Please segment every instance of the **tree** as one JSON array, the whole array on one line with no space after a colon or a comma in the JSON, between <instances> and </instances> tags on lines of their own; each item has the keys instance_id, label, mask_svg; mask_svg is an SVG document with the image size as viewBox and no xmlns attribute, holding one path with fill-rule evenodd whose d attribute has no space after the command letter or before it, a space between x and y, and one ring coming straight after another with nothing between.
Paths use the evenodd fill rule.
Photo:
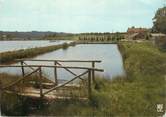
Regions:
<instances>
[{"instance_id":1,"label":"tree","mask_svg":"<svg viewBox=\"0 0 166 117\"><path fill-rule=\"evenodd\" d=\"M162 7L164 8L159 8L156 13L154 18L152 19L154 20L153 25L154 23L152 30L154 32L158 32L165 33L166 35L166 7Z\"/></svg>"}]
</instances>

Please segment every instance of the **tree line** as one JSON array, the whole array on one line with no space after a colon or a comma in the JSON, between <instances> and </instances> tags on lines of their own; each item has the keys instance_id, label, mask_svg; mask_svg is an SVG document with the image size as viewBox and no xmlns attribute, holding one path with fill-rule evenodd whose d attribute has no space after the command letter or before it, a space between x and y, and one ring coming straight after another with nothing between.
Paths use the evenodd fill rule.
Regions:
<instances>
[{"instance_id":1,"label":"tree line","mask_svg":"<svg viewBox=\"0 0 166 117\"><path fill-rule=\"evenodd\" d=\"M84 41L119 41L125 38L124 35L125 34L117 33L113 34L112 32L112 34L108 33L100 33L94 34L96 33L90 34L91 33L87 34L80 34L79 36L79 40Z\"/></svg>"}]
</instances>

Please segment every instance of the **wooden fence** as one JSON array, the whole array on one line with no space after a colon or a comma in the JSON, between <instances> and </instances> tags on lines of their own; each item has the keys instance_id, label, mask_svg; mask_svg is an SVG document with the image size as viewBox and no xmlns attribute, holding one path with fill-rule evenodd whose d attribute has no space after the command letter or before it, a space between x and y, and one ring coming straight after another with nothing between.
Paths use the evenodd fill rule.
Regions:
<instances>
[{"instance_id":1,"label":"wooden fence","mask_svg":"<svg viewBox=\"0 0 166 117\"><path fill-rule=\"evenodd\" d=\"M14 86L19 83L22 82L24 82L24 80L33 74L37 73L38 74L40 79L38 82L39 82L40 90L40 98L44 97L44 96L53 91L65 86L70 83L77 79L81 79L82 81L86 80L82 77L87 74L88 76L88 93L88 97L91 97L92 87L92 83L96 82L95 81L95 72L101 72L105 71L103 69L99 69L95 68L96 63L100 63L102 61L94 60L44 60L26 59L18 59L17 62L20 62L20 65L0 65L0 68L7 67L14 67L21 68L22 74L22 78L20 78L13 82L1 88L3 90L9 90L10 87ZM63 83L62 84L58 83L58 74L57 69L60 68L65 70L72 74L75 77L70 80ZM54 70L54 79L56 80L52 81L47 78L47 76L46 78L42 72L42 68L53 68ZM71 63L79 62L90 63L91 65L91 67L81 67L65 66L61 64L65 62ZM42 78L44 78L48 80L50 82L54 83L54 86L49 89L50 90L44 91L43 89ZM53 65L29 65L28 66L27 61L48 62L52 62L55 64ZM84 70L86 71L78 75L74 72L73 73L72 69L77 69ZM29 68L33 71L30 73L26 74L25 72L25 68Z\"/></svg>"}]
</instances>

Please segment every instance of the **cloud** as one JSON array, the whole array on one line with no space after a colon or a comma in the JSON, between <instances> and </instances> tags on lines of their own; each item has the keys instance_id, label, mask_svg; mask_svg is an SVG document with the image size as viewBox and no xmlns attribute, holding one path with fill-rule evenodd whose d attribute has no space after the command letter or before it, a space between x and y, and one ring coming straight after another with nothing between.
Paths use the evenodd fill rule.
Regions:
<instances>
[{"instance_id":1,"label":"cloud","mask_svg":"<svg viewBox=\"0 0 166 117\"><path fill-rule=\"evenodd\" d=\"M18 30L16 29L29 30L31 29L36 30L44 30L65 31L77 32L88 31L104 31L121 30L125 30L128 26L137 25L141 25L150 27L152 23L150 23L156 9L164 3L164 0L0 0L0 3L3 3L0 8L0 29L9 29L9 30L13 29Z\"/></svg>"},{"instance_id":2,"label":"cloud","mask_svg":"<svg viewBox=\"0 0 166 117\"><path fill-rule=\"evenodd\" d=\"M0 6L3 4L4 0L0 0Z\"/></svg>"},{"instance_id":3,"label":"cloud","mask_svg":"<svg viewBox=\"0 0 166 117\"><path fill-rule=\"evenodd\" d=\"M140 0L140 2L146 5L154 5L158 3L159 2L163 1L164 3L164 0L158 0L160 1L156 0Z\"/></svg>"}]
</instances>

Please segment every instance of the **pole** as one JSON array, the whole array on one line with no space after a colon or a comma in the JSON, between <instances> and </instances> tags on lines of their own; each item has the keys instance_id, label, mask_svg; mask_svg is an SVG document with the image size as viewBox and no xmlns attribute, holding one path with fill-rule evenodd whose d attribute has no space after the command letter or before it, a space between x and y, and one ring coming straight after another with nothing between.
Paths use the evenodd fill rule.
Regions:
<instances>
[{"instance_id":1,"label":"pole","mask_svg":"<svg viewBox=\"0 0 166 117\"><path fill-rule=\"evenodd\" d=\"M92 78L94 84L95 82L95 72L96 71L92 70ZM92 68L95 68L95 62L92 62Z\"/></svg>"},{"instance_id":2,"label":"pole","mask_svg":"<svg viewBox=\"0 0 166 117\"><path fill-rule=\"evenodd\" d=\"M23 78L25 75L24 66L23 65L23 61L21 61L21 65L22 73Z\"/></svg>"},{"instance_id":3,"label":"pole","mask_svg":"<svg viewBox=\"0 0 166 117\"><path fill-rule=\"evenodd\" d=\"M91 70L88 70L88 95L90 99L91 97Z\"/></svg>"},{"instance_id":4,"label":"pole","mask_svg":"<svg viewBox=\"0 0 166 117\"><path fill-rule=\"evenodd\" d=\"M57 67L54 67L54 75L55 81L55 85L58 85L57 74ZM54 65L56 66L57 65L57 61L54 61Z\"/></svg>"},{"instance_id":5,"label":"pole","mask_svg":"<svg viewBox=\"0 0 166 117\"><path fill-rule=\"evenodd\" d=\"M40 91L40 97L42 98L43 97L42 84L42 71L40 66L39 69L39 79Z\"/></svg>"}]
</instances>

